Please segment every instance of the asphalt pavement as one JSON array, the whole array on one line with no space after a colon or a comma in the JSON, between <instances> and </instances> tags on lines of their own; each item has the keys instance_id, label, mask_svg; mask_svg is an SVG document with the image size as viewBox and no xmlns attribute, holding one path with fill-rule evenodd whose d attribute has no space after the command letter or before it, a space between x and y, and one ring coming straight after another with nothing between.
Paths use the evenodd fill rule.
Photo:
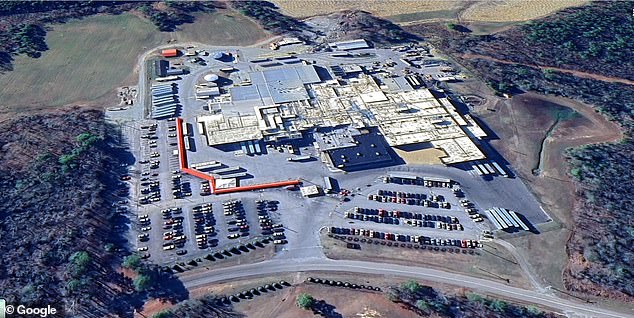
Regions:
<instances>
[{"instance_id":1,"label":"asphalt pavement","mask_svg":"<svg viewBox=\"0 0 634 318\"><path fill-rule=\"evenodd\" d=\"M364 275L372 274L377 275L389 275L416 279L464 287L469 289L518 301L523 303L528 302L559 310L568 316L583 317L604 317L617 318L634 317L634 311L617 312L600 308L595 305L560 298L553 295L519 288L499 283L458 274L432 269L411 266L346 260L334 260L315 258L270 260L259 263L235 266L228 268L214 269L194 274L182 275L181 280L188 289L200 287L214 283L218 283L262 276L272 276L284 273L317 271L324 272L346 272Z\"/></svg>"}]
</instances>

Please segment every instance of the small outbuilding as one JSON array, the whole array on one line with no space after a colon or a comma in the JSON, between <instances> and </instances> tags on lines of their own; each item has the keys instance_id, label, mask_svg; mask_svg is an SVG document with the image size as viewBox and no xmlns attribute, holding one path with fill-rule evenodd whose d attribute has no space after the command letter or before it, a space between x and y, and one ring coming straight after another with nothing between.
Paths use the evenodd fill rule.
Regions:
<instances>
[{"instance_id":1,"label":"small outbuilding","mask_svg":"<svg viewBox=\"0 0 634 318\"><path fill-rule=\"evenodd\" d=\"M305 197L313 197L321 195L321 190L319 186L315 185L313 185L309 186L301 187L300 190L301 194Z\"/></svg>"},{"instance_id":2,"label":"small outbuilding","mask_svg":"<svg viewBox=\"0 0 634 318\"><path fill-rule=\"evenodd\" d=\"M161 55L164 57L177 57L179 52L178 51L177 49L165 49L161 51Z\"/></svg>"}]
</instances>

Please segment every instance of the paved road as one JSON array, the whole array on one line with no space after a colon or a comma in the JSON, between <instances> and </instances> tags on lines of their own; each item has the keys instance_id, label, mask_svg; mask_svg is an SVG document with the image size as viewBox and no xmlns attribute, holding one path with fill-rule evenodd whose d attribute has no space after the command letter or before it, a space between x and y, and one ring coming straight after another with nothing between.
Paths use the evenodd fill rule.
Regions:
<instances>
[{"instance_id":1,"label":"paved road","mask_svg":"<svg viewBox=\"0 0 634 318\"><path fill-rule=\"evenodd\" d=\"M624 313L616 312L599 308L591 304L580 303L559 298L555 296L509 286L499 283L443 271L412 266L345 260L332 260L317 258L306 258L304 259L276 259L253 264L242 265L206 271L182 276L182 280L186 287L191 289L209 284L260 276L268 276L291 272L319 271L340 272L349 272L363 274L392 275L443 283L459 286L524 302L528 302L551 308L556 308L568 315L573 315L577 317L612 317L617 318L634 317L634 312Z\"/></svg>"}]
</instances>

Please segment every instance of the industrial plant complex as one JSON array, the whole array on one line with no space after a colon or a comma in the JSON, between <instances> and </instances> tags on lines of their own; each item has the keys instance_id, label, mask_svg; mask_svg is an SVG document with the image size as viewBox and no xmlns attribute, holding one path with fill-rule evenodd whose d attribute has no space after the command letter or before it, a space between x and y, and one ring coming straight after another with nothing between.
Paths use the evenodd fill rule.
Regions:
<instances>
[{"instance_id":1,"label":"industrial plant complex","mask_svg":"<svg viewBox=\"0 0 634 318\"><path fill-rule=\"evenodd\" d=\"M493 230L513 233L533 230L533 225L550 220L521 181L513 177L512 169L492 153L487 145L488 134L469 113L460 97L439 87L439 83L458 80L463 76L446 61L433 55L423 43L381 49L362 39L331 43L319 50L295 38L283 38L263 47L236 47L176 46L155 51L145 65L138 89L140 107L132 107L110 116L137 117L129 136L138 155L134 170L136 186L132 191L140 224L137 239L138 251L158 264L182 267L182 260L203 256L236 244L248 244L264 238L276 246L320 254L322 229L328 228L331 235L365 236L377 240L393 240L428 246L452 246L459 249L476 249L482 246L480 240L492 237ZM351 229L345 225L356 222L360 223Z\"/></svg>"}]
</instances>

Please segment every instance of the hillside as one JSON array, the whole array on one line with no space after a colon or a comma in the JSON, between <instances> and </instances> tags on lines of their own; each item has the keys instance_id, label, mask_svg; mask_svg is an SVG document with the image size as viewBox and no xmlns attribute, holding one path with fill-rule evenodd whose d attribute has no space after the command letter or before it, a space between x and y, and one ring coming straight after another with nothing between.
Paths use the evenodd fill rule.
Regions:
<instances>
[{"instance_id":1,"label":"hillside","mask_svg":"<svg viewBox=\"0 0 634 318\"><path fill-rule=\"evenodd\" d=\"M479 54L506 61L517 63L556 67L593 73L608 76L634 80L634 65L631 61L631 54L634 50L634 17L631 13L631 4L623 2L598 2L589 6L567 9L545 18L506 31L485 39L474 46L464 46L464 54Z\"/></svg>"},{"instance_id":2,"label":"hillside","mask_svg":"<svg viewBox=\"0 0 634 318\"><path fill-rule=\"evenodd\" d=\"M127 192L127 187L117 179L121 174L120 159L125 153L112 129L105 125L102 112L88 109L68 108L59 111L26 115L0 123L0 189L3 198L0 202L0 245L4 255L0 261L0 283L6 303L32 305L65 304L74 315L84 317L105 317L130 314L147 297L180 300L185 297L172 280L169 288L158 285L171 279L162 275L152 266L139 266L138 271L151 278L152 284L140 291L131 279L120 274L118 269L126 252L127 240L114 230L115 212L115 202L122 199L113 194Z\"/></svg>"},{"instance_id":3,"label":"hillside","mask_svg":"<svg viewBox=\"0 0 634 318\"><path fill-rule=\"evenodd\" d=\"M574 221L572 225L573 234L567 245L570 261L564 272L564 281L570 290L628 301L634 301L634 268L632 264L634 232L634 207L631 200L634 176L634 142L631 137L634 127L634 86L602 78L604 76L629 79L634 69L634 62L623 55L632 44L622 42L632 25L631 9L624 2L607 2L579 8L565 10L554 17L549 17L493 35L475 36L466 32L450 31L446 26L422 25L411 27L406 30L431 38L438 48L465 66L497 92L515 94L530 91L567 97L593 105L600 112L623 127L628 137L619 143L592 145L569 150L570 175L574 180L579 200L572 214ZM564 72L542 67L553 66L598 75L579 77L573 72ZM623 20L620 24L602 23L616 17ZM612 54L612 47L623 47L624 52ZM465 53L478 54L471 57Z\"/></svg>"}]
</instances>

